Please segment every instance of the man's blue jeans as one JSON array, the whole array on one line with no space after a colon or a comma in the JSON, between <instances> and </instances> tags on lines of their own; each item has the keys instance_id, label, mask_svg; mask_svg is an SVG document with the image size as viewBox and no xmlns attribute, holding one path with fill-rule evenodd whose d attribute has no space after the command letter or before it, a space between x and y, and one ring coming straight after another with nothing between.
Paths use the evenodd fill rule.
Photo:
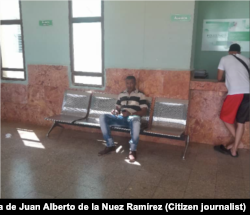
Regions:
<instances>
[{"instance_id":1,"label":"man's blue jeans","mask_svg":"<svg viewBox=\"0 0 250 215\"><path fill-rule=\"evenodd\" d=\"M100 116L100 124L104 139L106 141L107 147L109 147L114 146L114 142L112 136L111 138L111 133L110 126L115 126L126 127L130 128L131 140L129 141L130 145L130 150L132 151L136 151L139 140L140 126L141 125L140 118L139 116L132 116L124 117L120 115L116 116L111 114L105 114Z\"/></svg>"}]
</instances>

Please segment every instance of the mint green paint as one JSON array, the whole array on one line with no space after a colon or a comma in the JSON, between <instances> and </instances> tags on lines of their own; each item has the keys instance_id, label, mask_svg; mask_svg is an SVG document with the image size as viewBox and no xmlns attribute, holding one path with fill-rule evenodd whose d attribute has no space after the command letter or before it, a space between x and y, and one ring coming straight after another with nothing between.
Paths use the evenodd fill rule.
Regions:
<instances>
[{"instance_id":1,"label":"mint green paint","mask_svg":"<svg viewBox=\"0 0 250 215\"><path fill-rule=\"evenodd\" d=\"M194 69L204 69L208 71L210 79L216 79L217 75L217 68L220 60L223 56L227 55L227 52L203 51L201 51L202 35L203 19L234 19L249 18L249 1L205 1L199 2L195 3L198 4L198 10L197 29L195 34L196 38L195 46L194 61ZM249 57L249 52L243 52L242 54L247 57ZM244 35L244 37L248 35ZM248 37L249 39L249 32Z\"/></svg>"},{"instance_id":2,"label":"mint green paint","mask_svg":"<svg viewBox=\"0 0 250 215\"><path fill-rule=\"evenodd\" d=\"M24 35L25 50L26 64L39 64L58 65L62 65L69 66L70 64L69 34L68 11L68 1L34 1L36 2L28 1L23 1L22 5L23 25ZM53 20L53 25L48 28L43 28L38 25L38 21L43 19L49 20Z\"/></svg>"},{"instance_id":3,"label":"mint green paint","mask_svg":"<svg viewBox=\"0 0 250 215\"><path fill-rule=\"evenodd\" d=\"M23 24L24 38L25 56L26 74L28 74L27 70L27 65L31 64L48 65L62 65L68 67L68 71L69 83L71 88L82 88L84 87L74 86L71 82L70 53L69 36L68 4L68 1L22 1L22 10ZM41 27L38 22L42 20L52 20L53 25L48 27ZM28 76L26 81L10 81L2 80L1 82L5 83L28 84ZM89 87L88 89L97 89L102 90L105 88L93 88Z\"/></svg>"},{"instance_id":4,"label":"mint green paint","mask_svg":"<svg viewBox=\"0 0 250 215\"><path fill-rule=\"evenodd\" d=\"M28 74L27 70L27 65L31 64L50 65L61 65L68 66L70 75L70 60L69 37L68 10L68 1L22 1L22 10L24 41L25 54L26 74ZM53 20L53 25L48 27L39 27L39 20ZM3 81L1 82L13 83L28 84L28 76L26 81Z\"/></svg>"},{"instance_id":5,"label":"mint green paint","mask_svg":"<svg viewBox=\"0 0 250 215\"><path fill-rule=\"evenodd\" d=\"M192 45L190 65L191 65L191 71L194 67L194 58L196 46L196 39L197 35L196 37L197 33L196 35L197 28L198 12L198 2L195 2L194 14L193 18L194 16L193 20L194 18L193 25L193 32Z\"/></svg>"},{"instance_id":6,"label":"mint green paint","mask_svg":"<svg viewBox=\"0 0 250 215\"><path fill-rule=\"evenodd\" d=\"M192 42L193 20L189 22L172 22L170 18L171 14L189 14L193 17L195 3L191 1L180 2L166 1L155 2L153 1L147 1L145 4L145 32L142 36L144 43L144 49L143 54L144 58L143 63L143 68L150 69L159 69L182 70L190 70L191 52Z\"/></svg>"},{"instance_id":7,"label":"mint green paint","mask_svg":"<svg viewBox=\"0 0 250 215\"><path fill-rule=\"evenodd\" d=\"M139 68L143 68L143 56L144 46L143 48L144 40L143 36L144 32L144 7L145 3L141 1L138 2L134 1L121 2L117 1L106 1L104 7L104 12L105 48L105 68L133 68L137 69Z\"/></svg>"},{"instance_id":8,"label":"mint green paint","mask_svg":"<svg viewBox=\"0 0 250 215\"><path fill-rule=\"evenodd\" d=\"M39 22L39 26L52 26L52 20L40 20Z\"/></svg>"},{"instance_id":9,"label":"mint green paint","mask_svg":"<svg viewBox=\"0 0 250 215\"><path fill-rule=\"evenodd\" d=\"M178 14L174 15L171 15L171 21L177 22L190 21L191 21L191 15L183 15Z\"/></svg>"},{"instance_id":10,"label":"mint green paint","mask_svg":"<svg viewBox=\"0 0 250 215\"><path fill-rule=\"evenodd\" d=\"M120 68L143 69L165 69L182 70L190 69L191 53L192 40L193 20L189 22L172 22L170 18L172 14L189 14L192 16L194 13L194 7L195 3L192 1L179 2L161 1L131 1L123 2L107 1L105 5L105 64L106 68Z\"/></svg>"},{"instance_id":11,"label":"mint green paint","mask_svg":"<svg viewBox=\"0 0 250 215\"><path fill-rule=\"evenodd\" d=\"M192 17L194 13L194 2L167 2L118 1L105 1L104 6L104 14L105 62L105 68L153 69L162 69L183 70L190 69L192 39L193 23L193 19L189 22L172 22L170 18L172 14L190 14ZM71 80L69 31L68 10L68 1L22 1L22 7L24 38L26 69L28 64L51 65L59 65L68 66L68 70L70 87L75 88L83 88L72 86ZM52 20L53 25L48 27L41 27L38 22L42 20ZM2 81L5 82L28 84L28 79L24 82ZM101 89L99 88L88 88L91 89Z\"/></svg>"}]
</instances>

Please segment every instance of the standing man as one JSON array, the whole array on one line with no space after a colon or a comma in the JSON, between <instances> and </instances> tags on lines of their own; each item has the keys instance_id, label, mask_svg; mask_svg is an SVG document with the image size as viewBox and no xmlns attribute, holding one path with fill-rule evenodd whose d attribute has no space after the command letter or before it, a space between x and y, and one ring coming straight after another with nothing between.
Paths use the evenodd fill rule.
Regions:
<instances>
[{"instance_id":1,"label":"standing man","mask_svg":"<svg viewBox=\"0 0 250 215\"><path fill-rule=\"evenodd\" d=\"M219 64L218 69L218 81L221 81L225 71L226 82L226 86L228 90L228 94L223 104L221 111L220 118L233 136L235 137L235 142L226 146L226 147L222 145L213 147L214 149L220 152L225 154L229 154L233 157L238 157L238 153L237 150L244 132L244 128L245 122L249 122L249 109L250 105L249 92L249 59L241 55L241 47L237 44L231 44L229 51L229 55L222 57Z\"/></svg>"},{"instance_id":2,"label":"standing man","mask_svg":"<svg viewBox=\"0 0 250 215\"><path fill-rule=\"evenodd\" d=\"M128 76L126 79L126 85L127 89L119 94L115 109L111 111L111 114L105 114L100 116L100 124L104 139L106 142L106 147L97 154L101 156L115 150L115 147L113 139L111 136L110 126L119 126L126 127L130 128L131 140L129 141L130 147L129 158L130 162L134 162L136 159L136 151L139 140L140 127L141 123L140 124L141 117L147 114L148 107L145 95L141 92L136 89L136 80L134 76Z\"/></svg>"}]
</instances>

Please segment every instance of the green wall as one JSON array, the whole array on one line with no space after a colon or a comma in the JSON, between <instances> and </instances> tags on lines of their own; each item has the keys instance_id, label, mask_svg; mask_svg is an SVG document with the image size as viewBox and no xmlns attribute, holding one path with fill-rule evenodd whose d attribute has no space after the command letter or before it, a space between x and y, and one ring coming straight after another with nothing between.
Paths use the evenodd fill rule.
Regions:
<instances>
[{"instance_id":1,"label":"green wall","mask_svg":"<svg viewBox=\"0 0 250 215\"><path fill-rule=\"evenodd\" d=\"M181 70L190 69L193 23L193 18L195 2L191 1L187 1L183 2L179 1L174 2L172 1L137 1L118 2L110 1L105 3L105 62L106 68L119 68L168 69ZM171 22L171 14L188 14L192 16L191 22Z\"/></svg>"},{"instance_id":2,"label":"green wall","mask_svg":"<svg viewBox=\"0 0 250 215\"><path fill-rule=\"evenodd\" d=\"M190 70L192 39L193 27L194 1L175 2L167 1L105 1L104 6L104 25L105 53L104 58L105 68L155 69ZM22 1L22 10L24 37L25 59L26 65L33 64L63 65L68 66L70 75L69 25L68 16L68 1ZM171 14L188 14L193 17L190 22L171 22ZM53 26L43 27L38 26L39 20L53 20ZM24 82L2 81L6 82L28 84L28 79ZM73 85L69 74L69 81L71 88Z\"/></svg>"},{"instance_id":3,"label":"green wall","mask_svg":"<svg viewBox=\"0 0 250 215\"><path fill-rule=\"evenodd\" d=\"M32 2L26 1L22 3L22 8L24 36L25 52L26 60L28 64L42 64L69 65L70 61L69 56L69 34L68 5L67 1L58 1ZM39 20L53 20L53 25L44 27L39 26Z\"/></svg>"},{"instance_id":4,"label":"green wall","mask_svg":"<svg viewBox=\"0 0 250 215\"><path fill-rule=\"evenodd\" d=\"M196 37L194 57L194 69L206 69L209 74L209 79L216 79L217 75L217 68L221 57L227 55L227 52L205 51L201 51L202 38L202 34L203 20L206 19L224 19L245 18L249 18L249 1L199 1L198 4L198 11ZM243 56L249 57L249 52L242 52Z\"/></svg>"},{"instance_id":5,"label":"green wall","mask_svg":"<svg viewBox=\"0 0 250 215\"><path fill-rule=\"evenodd\" d=\"M24 50L25 55L26 73L27 71L27 65L32 64L60 65L64 65L70 67L70 56L69 41L69 32L68 9L68 1L22 1L21 3L23 24ZM39 20L53 20L53 25L44 27L39 26ZM26 84L28 83L28 74L26 81L1 81L6 82ZM70 74L70 68L69 69Z\"/></svg>"},{"instance_id":6,"label":"green wall","mask_svg":"<svg viewBox=\"0 0 250 215\"><path fill-rule=\"evenodd\" d=\"M195 3L194 15L193 30L192 46L191 57L191 69L195 68L194 67L194 59L195 55L196 47L197 29L198 13L198 2Z\"/></svg>"}]
</instances>

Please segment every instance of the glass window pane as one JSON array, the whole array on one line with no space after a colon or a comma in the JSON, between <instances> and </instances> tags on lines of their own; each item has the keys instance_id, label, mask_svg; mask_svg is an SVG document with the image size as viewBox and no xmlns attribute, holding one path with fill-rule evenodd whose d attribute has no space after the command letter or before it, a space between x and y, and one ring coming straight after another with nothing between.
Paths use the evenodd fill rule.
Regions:
<instances>
[{"instance_id":1,"label":"glass window pane","mask_svg":"<svg viewBox=\"0 0 250 215\"><path fill-rule=\"evenodd\" d=\"M26 78L24 76L24 71L3 71L3 77L6 78L18 79L22 79Z\"/></svg>"},{"instance_id":2,"label":"glass window pane","mask_svg":"<svg viewBox=\"0 0 250 215\"><path fill-rule=\"evenodd\" d=\"M100 17L101 15L101 0L72 0L72 7L73 17Z\"/></svg>"},{"instance_id":3,"label":"glass window pane","mask_svg":"<svg viewBox=\"0 0 250 215\"><path fill-rule=\"evenodd\" d=\"M101 27L101 23L74 23L73 26L73 36L74 58L74 69L75 71L84 72L90 72L101 73L102 71L102 46Z\"/></svg>"},{"instance_id":4,"label":"glass window pane","mask_svg":"<svg viewBox=\"0 0 250 215\"><path fill-rule=\"evenodd\" d=\"M15 20L20 19L19 0L1 0L0 3L0 20Z\"/></svg>"},{"instance_id":5,"label":"glass window pane","mask_svg":"<svg viewBox=\"0 0 250 215\"><path fill-rule=\"evenodd\" d=\"M98 77L84 76L74 76L74 82L78 84L94 85L102 85L102 77Z\"/></svg>"},{"instance_id":6,"label":"glass window pane","mask_svg":"<svg viewBox=\"0 0 250 215\"><path fill-rule=\"evenodd\" d=\"M0 28L0 39L2 58L2 67L5 68L14 68L23 69L23 51L22 42L21 29L20 25L1 25Z\"/></svg>"}]
</instances>

